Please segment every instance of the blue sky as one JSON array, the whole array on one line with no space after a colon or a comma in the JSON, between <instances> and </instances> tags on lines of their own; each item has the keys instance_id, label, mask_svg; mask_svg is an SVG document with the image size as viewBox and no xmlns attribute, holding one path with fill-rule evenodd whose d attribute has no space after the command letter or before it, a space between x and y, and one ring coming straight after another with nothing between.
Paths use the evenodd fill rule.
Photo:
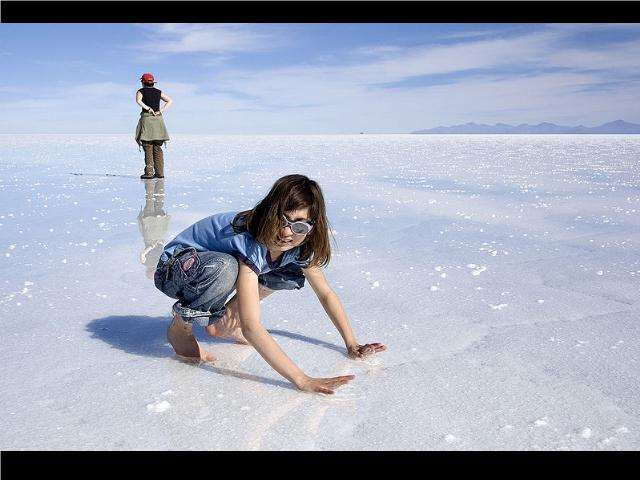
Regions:
<instances>
[{"instance_id":1,"label":"blue sky","mask_svg":"<svg viewBox=\"0 0 640 480\"><path fill-rule=\"evenodd\" d=\"M424 128L470 122L538 123L544 121L592 126L619 118L640 124L640 25L619 24L0 24L0 100L2 133L129 133L134 130L139 110L133 99L142 72L153 72L160 88L173 98L175 103L165 116L170 133L245 134L401 133Z\"/></svg>"}]
</instances>

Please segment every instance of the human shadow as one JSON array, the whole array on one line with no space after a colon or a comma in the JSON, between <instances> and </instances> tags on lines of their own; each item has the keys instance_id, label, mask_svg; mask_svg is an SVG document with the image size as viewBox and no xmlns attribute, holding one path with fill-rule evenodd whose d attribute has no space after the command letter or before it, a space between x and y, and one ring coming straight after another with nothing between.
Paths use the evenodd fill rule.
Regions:
<instances>
[{"instance_id":1,"label":"human shadow","mask_svg":"<svg viewBox=\"0 0 640 480\"><path fill-rule=\"evenodd\" d=\"M100 340L120 350L137 355L155 357L168 357L173 355L173 351L166 338L166 331L170 323L170 319L166 317L133 316L111 316L93 320L86 326L86 330L91 333L91 338Z\"/></svg>"},{"instance_id":2,"label":"human shadow","mask_svg":"<svg viewBox=\"0 0 640 480\"><path fill-rule=\"evenodd\" d=\"M288 382L283 381L241 372L215 366L215 364L203 364L201 366L209 370L221 375L229 376L244 380L248 380L271 385L292 390L298 390L293 385Z\"/></svg>"},{"instance_id":3,"label":"human shadow","mask_svg":"<svg viewBox=\"0 0 640 480\"><path fill-rule=\"evenodd\" d=\"M297 333L291 332L285 330L275 329L268 329L268 332L272 334L277 336L281 336L301 341L336 351L346 355L346 349L325 341L314 338Z\"/></svg>"},{"instance_id":4,"label":"human shadow","mask_svg":"<svg viewBox=\"0 0 640 480\"><path fill-rule=\"evenodd\" d=\"M92 338L105 342L115 348L131 354L160 358L175 357L174 351L168 343L166 336L166 331L171 321L168 317L132 316L111 316L93 320L86 327ZM254 375L202 363L200 365L209 370L219 374L276 386L292 389L294 388L287 382ZM303 335L283 330L274 330L268 331L275 335L291 338L327 348L344 353L344 349L330 343ZM229 343L227 339L218 339L207 336L205 341L219 343Z\"/></svg>"}]
</instances>

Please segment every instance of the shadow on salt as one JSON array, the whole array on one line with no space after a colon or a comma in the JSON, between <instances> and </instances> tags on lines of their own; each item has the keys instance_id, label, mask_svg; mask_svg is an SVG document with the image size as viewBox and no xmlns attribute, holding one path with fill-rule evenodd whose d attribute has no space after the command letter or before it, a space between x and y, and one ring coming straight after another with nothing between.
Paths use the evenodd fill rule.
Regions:
<instances>
[{"instance_id":1,"label":"shadow on salt","mask_svg":"<svg viewBox=\"0 0 640 480\"><path fill-rule=\"evenodd\" d=\"M166 339L166 332L171 320L167 317L133 316L110 316L91 321L85 329L91 333L91 338L100 340L119 350L135 355L164 358L176 358L172 349ZM200 366L218 374L224 375L289 389L296 389L288 382L259 376L238 371L228 368L222 368L213 364L200 363ZM290 338L337 351L346 355L345 349L331 343L300 334L278 329L269 330L272 335ZM207 337L204 341L208 343L221 344L235 343L229 340ZM218 363L226 363L222 361Z\"/></svg>"}]
</instances>

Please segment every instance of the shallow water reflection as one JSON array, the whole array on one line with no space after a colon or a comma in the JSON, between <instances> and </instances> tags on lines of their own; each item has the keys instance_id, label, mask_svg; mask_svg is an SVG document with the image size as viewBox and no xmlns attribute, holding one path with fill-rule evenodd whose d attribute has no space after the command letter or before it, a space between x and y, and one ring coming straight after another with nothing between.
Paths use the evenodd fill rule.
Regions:
<instances>
[{"instance_id":1,"label":"shallow water reflection","mask_svg":"<svg viewBox=\"0 0 640 480\"><path fill-rule=\"evenodd\" d=\"M169 228L171 216L167 214L164 208L164 203L166 195L165 190L164 179L150 179L144 180L145 192L144 204L137 217L139 230L142 236L144 244L144 248L139 255L139 262L146 267L146 276L152 280L158 260L163 251L167 232Z\"/></svg>"}]
</instances>

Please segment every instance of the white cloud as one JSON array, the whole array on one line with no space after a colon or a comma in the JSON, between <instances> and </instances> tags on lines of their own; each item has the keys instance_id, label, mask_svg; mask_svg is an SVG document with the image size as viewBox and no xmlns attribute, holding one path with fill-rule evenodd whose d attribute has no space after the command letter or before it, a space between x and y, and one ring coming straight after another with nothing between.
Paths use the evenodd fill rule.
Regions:
<instances>
[{"instance_id":1,"label":"white cloud","mask_svg":"<svg viewBox=\"0 0 640 480\"><path fill-rule=\"evenodd\" d=\"M638 119L639 113L633 98L636 88L614 96L592 87L611 79L606 74L590 71L609 66L635 68L637 45L631 43L611 45L608 49L600 51L581 49L562 50L559 45L569 34L567 29L557 28L546 31L524 34L516 37L467 41L454 44L400 49L394 45L362 50L363 57L358 65L311 64L259 71L228 70L216 76L215 87L233 89L256 99L255 106L265 103L277 103L284 105L314 104L304 111L307 118L336 119L324 129L334 131L361 129L359 125L378 131L406 131L452 121L552 121L571 112L583 122L607 120L618 111L624 111L629 120ZM455 80L446 85L405 88L382 88L378 86L426 75L454 73L474 69L490 69L504 66L503 73L477 75ZM511 66L533 66L538 74L505 73ZM547 68L574 67L576 72L544 73ZM507 119L503 117L506 111L512 112ZM310 123L305 119L299 127ZM632 102L621 107L620 102Z\"/></svg>"},{"instance_id":2,"label":"white cloud","mask_svg":"<svg viewBox=\"0 0 640 480\"><path fill-rule=\"evenodd\" d=\"M528 35L513 39L503 39L461 43L453 45L407 48L401 51L394 49L396 54L352 65L305 65L288 67L257 72L230 70L221 73L217 76L216 83L229 86L254 96L275 97L291 100L295 98L297 102L316 97L315 93L319 87L324 94L328 86L336 95L353 94L355 90L360 91L376 84L396 82L415 76L452 73L472 69L491 68L512 63L541 62L545 55L547 45L556 38L556 34L541 33Z\"/></svg>"},{"instance_id":3,"label":"white cloud","mask_svg":"<svg viewBox=\"0 0 640 480\"><path fill-rule=\"evenodd\" d=\"M393 45L373 45L369 46L365 46L356 48L348 53L357 56L387 56L390 54L395 54L400 53L405 50L406 47L397 46Z\"/></svg>"},{"instance_id":4,"label":"white cloud","mask_svg":"<svg viewBox=\"0 0 640 480\"><path fill-rule=\"evenodd\" d=\"M618 31L625 30L637 31L640 26L638 23L553 23L551 24L544 24L544 27L548 30L553 30L562 31L567 33L584 32Z\"/></svg>"},{"instance_id":5,"label":"white cloud","mask_svg":"<svg viewBox=\"0 0 640 480\"><path fill-rule=\"evenodd\" d=\"M271 35L259 32L253 26L238 24L161 24L153 27L145 26L149 37L147 41L135 45L134 48L146 51L156 55L165 54L208 53L219 54L266 50L278 44L277 39Z\"/></svg>"},{"instance_id":6,"label":"white cloud","mask_svg":"<svg viewBox=\"0 0 640 480\"><path fill-rule=\"evenodd\" d=\"M0 105L7 112L12 110L17 111L24 109L37 110L64 109L64 112L60 112L60 115L64 115L64 113L77 108L88 110L97 105L102 105L108 101L105 95L100 94L103 84L93 84L91 85L85 85L71 86L67 88L54 88L42 90L36 94L32 91L25 93L24 97L12 100L3 101ZM119 90L117 95L121 96L124 90Z\"/></svg>"},{"instance_id":7,"label":"white cloud","mask_svg":"<svg viewBox=\"0 0 640 480\"><path fill-rule=\"evenodd\" d=\"M161 88L176 101L166 118L170 133L349 133L360 131L392 133L470 121L493 123L503 121L511 123L549 121L592 125L619 118L640 122L637 100L640 87L630 82L620 89L598 89L598 85L619 79L611 76L612 68L627 74L638 73L638 42L615 43L603 48L562 48L566 40L577 31L577 27L560 25L540 31L498 38L471 35L456 43L405 48L397 45L373 45L334 53L329 60L309 59L303 64L264 69L246 68L225 69L224 62L218 62L210 74L190 82L162 81ZM138 111L133 99L137 85L102 82L41 91L41 97L5 102L0 106L12 116L23 111L38 112L43 121L72 126L87 115L87 106L98 108L103 114L96 120L103 130L117 132L134 129ZM161 50L188 53L207 51L220 60L258 47L250 25L166 25L144 27L154 39L164 43ZM404 87L401 82L414 77L451 74L468 71L483 72L471 75L450 77L447 84ZM337 58L351 62L338 65ZM597 28L586 24L582 29ZM497 67L501 73L490 73Z\"/></svg>"},{"instance_id":8,"label":"white cloud","mask_svg":"<svg viewBox=\"0 0 640 480\"><path fill-rule=\"evenodd\" d=\"M640 73L640 57L638 53L640 50L640 41L635 41L616 44L601 48L593 49L575 48L565 49L553 52L549 56L549 64L552 65L585 70L604 70L608 71L615 70L628 70L632 72Z\"/></svg>"},{"instance_id":9,"label":"white cloud","mask_svg":"<svg viewBox=\"0 0 640 480\"><path fill-rule=\"evenodd\" d=\"M409 49L403 54L396 57L351 68L346 71L346 75L356 81L367 83L374 83L400 81L409 77L436 74L442 74L481 68L492 68L515 63L522 64L538 62L542 59L545 53L545 47L557 36L547 33L525 35L518 38L485 40L451 45Z\"/></svg>"},{"instance_id":10,"label":"white cloud","mask_svg":"<svg viewBox=\"0 0 640 480\"><path fill-rule=\"evenodd\" d=\"M31 90L30 88L26 86L12 85L3 85L5 86L0 86L0 93L8 93L13 94L26 93Z\"/></svg>"}]
</instances>

